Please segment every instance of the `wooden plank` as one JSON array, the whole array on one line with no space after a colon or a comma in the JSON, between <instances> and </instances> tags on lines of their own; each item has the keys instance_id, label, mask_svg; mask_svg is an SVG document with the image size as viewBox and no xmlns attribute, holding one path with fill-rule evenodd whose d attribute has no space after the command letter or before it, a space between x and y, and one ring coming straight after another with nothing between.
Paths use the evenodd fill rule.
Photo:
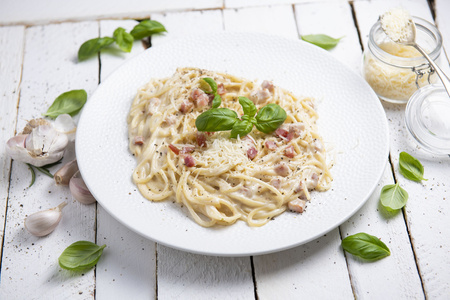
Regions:
<instances>
[{"instance_id":1,"label":"wooden plank","mask_svg":"<svg viewBox=\"0 0 450 300\"><path fill-rule=\"evenodd\" d=\"M194 299L198 300L205 299L254 299L254 292L252 278L252 271L249 257L218 257L201 255L188 253L162 246L158 244L158 299Z\"/></svg>"},{"instance_id":2,"label":"wooden plank","mask_svg":"<svg viewBox=\"0 0 450 300\"><path fill-rule=\"evenodd\" d=\"M224 4L225 8L237 8L252 7L261 6L278 5L282 5L293 4L309 2L311 0L248 0L244 1L238 0L224 0ZM342 0L334 0L337 1L344 1Z\"/></svg>"},{"instance_id":3,"label":"wooden plank","mask_svg":"<svg viewBox=\"0 0 450 300\"><path fill-rule=\"evenodd\" d=\"M58 264L58 256L70 244L79 240L95 241L95 205L83 205L72 199L68 188L55 185L52 179L38 173L35 184L29 188L31 176L25 164L13 161L5 233L1 274L0 299L58 299L71 298L92 299L94 292L94 269L81 274L62 270ZM98 33L98 24L94 22L84 22L32 27L26 30L25 47L17 129L21 131L27 120L41 116L58 95L69 90L83 88L90 94L98 84L98 61L93 60L78 64L76 58L77 51L82 42ZM41 238L35 237L25 230L23 221L27 215L56 206L64 201L68 202L68 206L64 208L62 221L52 234ZM73 145L70 145L63 162L66 162L74 157ZM58 168L51 168L52 173Z\"/></svg>"},{"instance_id":4,"label":"wooden plank","mask_svg":"<svg viewBox=\"0 0 450 300\"><path fill-rule=\"evenodd\" d=\"M240 258L214 257L187 253L159 245L157 246L158 268L158 299L213 299L219 297L225 299L251 299L254 294L250 260L248 257ZM164 24L169 33L152 37L152 47L189 34L205 34L223 31L222 14L220 10L212 10L200 12L187 12L160 14L152 14L151 18Z\"/></svg>"},{"instance_id":5,"label":"wooden plank","mask_svg":"<svg viewBox=\"0 0 450 300\"><path fill-rule=\"evenodd\" d=\"M97 264L96 279L96 299L143 299L156 298L156 246L154 242L140 236L123 225L116 220L105 211L101 205L98 205L97 216L97 240L100 245L104 243L108 246L104 249L108 254ZM126 53L119 51L102 51L100 56L101 64L100 77L102 82L118 67L124 63L129 59L141 53L145 50L141 42L136 40L130 53ZM122 21L100 21L100 36L112 36L115 29L121 27L129 32L138 22L131 20L126 20Z\"/></svg>"},{"instance_id":6,"label":"wooden plank","mask_svg":"<svg viewBox=\"0 0 450 300\"><path fill-rule=\"evenodd\" d=\"M151 19L161 22L166 28L167 32L162 35L156 35L151 37L152 46L156 46L159 44L164 43L173 39L180 38L190 34L205 34L223 31L222 18L222 14L221 10L210 10L208 11L200 11L182 12L166 13L162 14L156 13L151 15Z\"/></svg>"},{"instance_id":7,"label":"wooden plank","mask_svg":"<svg viewBox=\"0 0 450 300\"><path fill-rule=\"evenodd\" d=\"M447 186L450 181L450 161L448 156L435 156L420 149L408 132L404 124L404 106L383 103L389 122L390 131L391 155L394 165L396 178L400 184L409 194L409 199L403 211L405 216L411 239L412 244L426 297L433 298L446 298L450 293L450 257L448 249L450 248L450 230L449 223L444 214L450 210L450 204L447 200L449 192ZM366 44L369 29L381 13L386 10L386 2L358 2L354 4L361 35ZM420 160L424 166L425 176L430 180L419 183L406 180L398 171L398 156L401 151L406 151ZM389 4L393 7L401 5L409 10L412 14L432 21L432 17L426 0L420 1L390 1Z\"/></svg>"},{"instance_id":8,"label":"wooden plank","mask_svg":"<svg viewBox=\"0 0 450 300\"><path fill-rule=\"evenodd\" d=\"M445 0L435 0L436 23L442 35L443 39L443 43L448 61L450 61L450 21L448 17L448 12L450 12L450 2ZM447 71L447 76L450 77L449 73Z\"/></svg>"},{"instance_id":9,"label":"wooden plank","mask_svg":"<svg viewBox=\"0 0 450 300\"><path fill-rule=\"evenodd\" d=\"M13 27L0 27L0 77L2 82L0 85L0 116L0 144L3 145L0 149L0 240L3 240L4 227L7 208L7 202L9 190L9 184L11 165L11 159L7 154L4 146L9 139L15 135L15 128L17 116L17 110L19 99L19 92L21 77L23 54L23 43L25 28L22 26L15 26ZM2 248L0 248L0 258L2 253Z\"/></svg>"},{"instance_id":10,"label":"wooden plank","mask_svg":"<svg viewBox=\"0 0 450 300\"><path fill-rule=\"evenodd\" d=\"M94 1L86 0L73 0L65 1L63 6L58 0L35 1L31 0L14 1L16 0L3 0L0 12L0 25L20 24L29 25L44 24L57 22L105 19L127 19L125 18L143 19L148 18L151 13L184 10L195 10L221 8L223 5L223 0L176 0L166 1L152 0L142 1L138 0L120 1L98 0Z\"/></svg>"},{"instance_id":11,"label":"wooden plank","mask_svg":"<svg viewBox=\"0 0 450 300\"><path fill-rule=\"evenodd\" d=\"M280 298L293 299L301 295L306 298L329 298L335 296L339 298L352 298L352 293L344 256L339 248L340 238L338 230L334 230L325 236L307 244L282 252L254 257L254 264L257 293L260 299L271 299ZM235 10L224 10L225 26L226 30L241 30L254 31L280 35L294 39L299 38L295 21L293 7L289 5L281 6L247 8Z\"/></svg>"},{"instance_id":12,"label":"wooden plank","mask_svg":"<svg viewBox=\"0 0 450 300\"><path fill-rule=\"evenodd\" d=\"M238 31L257 32L276 35L294 39L298 37L297 30L295 24L294 13L291 5L279 5L277 6L272 6L248 8L236 9L227 9L223 11L225 23L224 22L225 30L230 31Z\"/></svg>"}]
</instances>

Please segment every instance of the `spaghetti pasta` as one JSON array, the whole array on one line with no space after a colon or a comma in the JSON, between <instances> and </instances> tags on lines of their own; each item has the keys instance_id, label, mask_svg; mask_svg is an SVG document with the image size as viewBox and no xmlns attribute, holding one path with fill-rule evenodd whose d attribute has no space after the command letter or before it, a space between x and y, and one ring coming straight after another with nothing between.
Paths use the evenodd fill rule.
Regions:
<instances>
[{"instance_id":1,"label":"spaghetti pasta","mask_svg":"<svg viewBox=\"0 0 450 300\"><path fill-rule=\"evenodd\" d=\"M329 189L332 180L322 140L317 131L316 121L318 116L314 108L314 98L298 98L291 93L266 81L261 84L231 75L194 68L179 68L171 78L153 79L139 90L132 104L128 117L129 147L137 160L137 166L133 173L133 180L144 197L153 201L172 199L186 207L194 220L201 226L230 225L242 219L252 226L261 226L287 209L302 212L312 190L324 191ZM258 109L268 103L277 103L287 112L286 122L272 134L265 134L254 129L246 136L231 140L229 132L204 133L196 131L195 120L200 114L210 108L211 97L203 91L209 88L201 78L209 77L218 83L222 101L221 107L230 108L242 116L243 112L238 102L238 96L249 97Z\"/></svg>"}]
</instances>

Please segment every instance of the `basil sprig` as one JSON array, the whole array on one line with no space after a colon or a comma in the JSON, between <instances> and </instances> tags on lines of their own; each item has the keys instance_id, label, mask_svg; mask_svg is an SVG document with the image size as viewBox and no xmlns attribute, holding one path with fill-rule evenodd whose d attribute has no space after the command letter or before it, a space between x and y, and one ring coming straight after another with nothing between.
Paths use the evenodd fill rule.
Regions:
<instances>
[{"instance_id":1,"label":"basil sprig","mask_svg":"<svg viewBox=\"0 0 450 300\"><path fill-rule=\"evenodd\" d=\"M114 31L113 36L116 43L122 51L126 52L130 52L132 48L134 40L133 36L129 33L126 32L124 28L120 27Z\"/></svg>"},{"instance_id":2,"label":"basil sprig","mask_svg":"<svg viewBox=\"0 0 450 300\"><path fill-rule=\"evenodd\" d=\"M309 35L305 35L301 36L301 39L305 41L320 47L326 50L329 50L334 48L339 42L342 38L333 38L327 35L323 34L313 34Z\"/></svg>"},{"instance_id":3,"label":"basil sprig","mask_svg":"<svg viewBox=\"0 0 450 300\"><path fill-rule=\"evenodd\" d=\"M251 100L245 97L239 97L239 102L243 108L244 114L239 120L237 113L231 109L214 107L204 112L198 116L195 123L198 130L210 132L231 130L231 138L243 137L252 131L254 124L258 130L265 133L270 133L277 129L285 120L287 116L285 111L279 105L271 103L261 108L256 115L257 109Z\"/></svg>"},{"instance_id":4,"label":"basil sprig","mask_svg":"<svg viewBox=\"0 0 450 300\"><path fill-rule=\"evenodd\" d=\"M408 199L408 193L404 189L400 187L399 183L395 183L397 184L388 185L384 186L381 191L380 198L381 204L387 209L391 211L397 210L402 208L406 203Z\"/></svg>"},{"instance_id":5,"label":"basil sprig","mask_svg":"<svg viewBox=\"0 0 450 300\"><path fill-rule=\"evenodd\" d=\"M399 169L401 174L406 178L410 180L415 181L428 180L423 177L424 172L424 168L420 161L416 159L416 158L405 152L401 152L399 156Z\"/></svg>"},{"instance_id":6,"label":"basil sprig","mask_svg":"<svg viewBox=\"0 0 450 300\"><path fill-rule=\"evenodd\" d=\"M160 23L156 21L152 20L143 20L132 29L130 33L136 41L137 40L142 39L150 36L154 34L159 33L166 32L166 30L164 26Z\"/></svg>"},{"instance_id":7,"label":"basil sprig","mask_svg":"<svg viewBox=\"0 0 450 300\"><path fill-rule=\"evenodd\" d=\"M211 89L211 91L204 91L209 94L213 94L214 96L212 103L212 107L215 108L219 107L221 104L221 97L218 93L217 91L218 87L217 83L211 78L208 77L202 78L210 87Z\"/></svg>"},{"instance_id":8,"label":"basil sprig","mask_svg":"<svg viewBox=\"0 0 450 300\"><path fill-rule=\"evenodd\" d=\"M88 269L93 267L99 260L106 245L99 246L94 243L87 241L79 241L72 244L65 249L60 256L58 260L60 266L65 269L75 271L80 271Z\"/></svg>"},{"instance_id":9,"label":"basil sprig","mask_svg":"<svg viewBox=\"0 0 450 300\"><path fill-rule=\"evenodd\" d=\"M73 90L66 92L62 94L57 97L44 115L54 119L61 114L68 114L72 116L76 115L81 109L87 101L87 95L86 91L82 89L83 90Z\"/></svg>"},{"instance_id":10,"label":"basil sprig","mask_svg":"<svg viewBox=\"0 0 450 300\"><path fill-rule=\"evenodd\" d=\"M381 259L390 255L390 251L388 247L378 238L369 234L361 232L347 237L342 240L341 245L344 250L354 255L370 261L373 261Z\"/></svg>"},{"instance_id":11,"label":"basil sprig","mask_svg":"<svg viewBox=\"0 0 450 300\"><path fill-rule=\"evenodd\" d=\"M157 33L161 33L167 31L161 23L153 20L143 20L132 29L128 34L124 28L120 27L115 30L112 37L101 37L88 40L81 45L78 51L78 60L81 61L85 60L98 53L104 48L108 47L114 43L124 52L130 52L132 48L134 40L137 40L145 38Z\"/></svg>"}]
</instances>

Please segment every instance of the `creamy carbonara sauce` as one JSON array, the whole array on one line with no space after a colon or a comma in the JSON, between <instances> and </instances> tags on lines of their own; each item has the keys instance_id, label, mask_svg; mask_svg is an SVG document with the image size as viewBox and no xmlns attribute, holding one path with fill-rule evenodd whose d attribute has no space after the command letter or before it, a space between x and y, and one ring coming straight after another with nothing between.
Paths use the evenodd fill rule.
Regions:
<instances>
[{"instance_id":1,"label":"creamy carbonara sauce","mask_svg":"<svg viewBox=\"0 0 450 300\"><path fill-rule=\"evenodd\" d=\"M266 80L261 84L230 75L193 68L179 68L172 77L152 80L139 90L132 104L128 118L129 134L129 148L136 158L138 163L133 175L133 180L144 197L153 201L173 200L186 207L195 221L202 226L230 225L242 219L252 226L261 226L288 209L302 213L312 190L324 191L330 188L332 179L327 162L324 144L317 130L316 120L318 116L314 108L314 98L299 98ZM211 108L211 97L203 91L205 87L204 77L210 77L216 81L222 100L221 106L234 110L241 116L243 112L238 100L239 96L247 97L253 101L258 109L269 103L277 103L287 112L287 118L283 125L271 134L260 133L256 128L243 138L231 139L229 131L212 133L198 132L195 123L197 116Z\"/></svg>"}]
</instances>

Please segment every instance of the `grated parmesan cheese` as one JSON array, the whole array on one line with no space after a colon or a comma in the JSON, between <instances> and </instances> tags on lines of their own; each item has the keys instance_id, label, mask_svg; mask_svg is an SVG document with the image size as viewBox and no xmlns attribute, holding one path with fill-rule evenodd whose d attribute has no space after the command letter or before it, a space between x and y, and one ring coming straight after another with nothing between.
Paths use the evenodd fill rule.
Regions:
<instances>
[{"instance_id":1,"label":"grated parmesan cheese","mask_svg":"<svg viewBox=\"0 0 450 300\"><path fill-rule=\"evenodd\" d=\"M402 43L413 40L414 39L413 22L411 16L408 11L401 8L394 8L382 15L380 19L382 28L388 36L391 39L395 42Z\"/></svg>"}]
</instances>

